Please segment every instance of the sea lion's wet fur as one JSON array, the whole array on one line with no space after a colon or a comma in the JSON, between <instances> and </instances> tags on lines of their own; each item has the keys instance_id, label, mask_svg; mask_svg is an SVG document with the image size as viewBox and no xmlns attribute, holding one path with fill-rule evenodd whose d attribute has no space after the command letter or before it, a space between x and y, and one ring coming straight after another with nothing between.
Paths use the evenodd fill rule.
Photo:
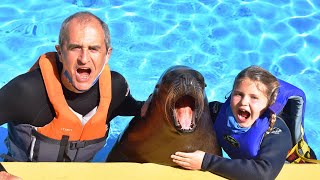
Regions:
<instances>
[{"instance_id":1,"label":"sea lion's wet fur","mask_svg":"<svg viewBox=\"0 0 320 180\"><path fill-rule=\"evenodd\" d=\"M159 80L152 95L152 99L145 117L143 118L136 117L132 119L120 140L113 148L108 156L107 161L116 161L163 164L164 165L176 166L169 156L177 151L188 152L192 152L196 150L200 150L214 154L221 155L221 148L218 146L209 110L208 103L204 90L205 84L203 76L198 72L186 66L174 66L165 71ZM175 109L177 109L177 104L188 105L187 109L192 109L192 121L188 128L183 128L178 121L176 117Z\"/></svg>"}]
</instances>

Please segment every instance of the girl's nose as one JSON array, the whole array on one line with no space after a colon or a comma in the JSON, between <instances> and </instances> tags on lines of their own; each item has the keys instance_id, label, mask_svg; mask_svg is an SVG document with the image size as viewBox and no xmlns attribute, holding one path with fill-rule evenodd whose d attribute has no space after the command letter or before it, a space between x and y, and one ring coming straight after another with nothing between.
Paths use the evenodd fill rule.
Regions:
<instances>
[{"instance_id":1,"label":"girl's nose","mask_svg":"<svg viewBox=\"0 0 320 180\"><path fill-rule=\"evenodd\" d=\"M243 96L240 102L242 106L243 105L248 105L249 103L250 98L247 96Z\"/></svg>"}]
</instances>

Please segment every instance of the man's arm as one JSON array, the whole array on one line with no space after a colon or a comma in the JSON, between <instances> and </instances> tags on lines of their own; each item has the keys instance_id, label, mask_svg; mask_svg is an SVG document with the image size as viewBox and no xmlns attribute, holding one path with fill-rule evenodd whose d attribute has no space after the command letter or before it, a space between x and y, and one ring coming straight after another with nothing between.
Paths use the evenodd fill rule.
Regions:
<instances>
[{"instance_id":1,"label":"man's arm","mask_svg":"<svg viewBox=\"0 0 320 180\"><path fill-rule=\"evenodd\" d=\"M18 123L22 123L35 125L42 126L46 124L46 122L36 122L40 112L42 113L47 112L46 117L49 112L51 112L49 106L49 100L47 97L44 85L42 80L40 70L35 70L18 76L12 80L0 89L0 123L1 125L10 121ZM53 115L49 114L50 115L53 117Z\"/></svg>"},{"instance_id":2,"label":"man's arm","mask_svg":"<svg viewBox=\"0 0 320 180\"><path fill-rule=\"evenodd\" d=\"M112 101L111 101L108 114L111 119L116 116L139 116L141 111L141 109L144 103L144 101L138 101L134 98L132 96L130 92L129 86L127 82L123 76L117 72L113 71L111 71L112 83Z\"/></svg>"},{"instance_id":3,"label":"man's arm","mask_svg":"<svg viewBox=\"0 0 320 180\"><path fill-rule=\"evenodd\" d=\"M0 162L0 171L6 171L6 170Z\"/></svg>"}]
</instances>

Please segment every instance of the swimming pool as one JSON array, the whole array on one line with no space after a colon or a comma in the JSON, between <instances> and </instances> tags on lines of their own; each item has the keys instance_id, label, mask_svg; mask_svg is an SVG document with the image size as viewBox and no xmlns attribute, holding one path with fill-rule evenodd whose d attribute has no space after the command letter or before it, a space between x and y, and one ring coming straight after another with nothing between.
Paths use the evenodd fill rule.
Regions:
<instances>
[{"instance_id":1,"label":"swimming pool","mask_svg":"<svg viewBox=\"0 0 320 180\"><path fill-rule=\"evenodd\" d=\"M207 85L206 93L210 101L214 100L223 101L226 94L230 91L234 77L242 69L253 64L259 65L270 71L279 78L287 81L305 91L307 98L307 104L305 118L305 131L309 142L319 158L320 123L317 119L320 111L318 109L320 89L319 71L320 67L320 52L318 48L320 41L320 1L314 0L209 0L180 0L174 3L169 0L124 1L116 0L77 0L49 1L31 0L18 3L12 0L3 0L0 6L0 37L2 41L0 48L1 87L14 77L27 71L36 60L38 56L48 51L54 51L54 46L57 42L60 25L65 18L75 12L85 10L93 12L108 23L111 32L113 51L109 64L111 68L123 74L127 79L134 97L140 100L145 100L152 91L159 77L169 66L180 64L190 66L200 71L205 77ZM112 123L111 132L106 147L95 157L95 161L104 161L103 156L107 154L115 139L131 118L126 118L116 118ZM7 129L2 128L0 132L0 149L2 153L6 151L2 141Z\"/></svg>"}]
</instances>

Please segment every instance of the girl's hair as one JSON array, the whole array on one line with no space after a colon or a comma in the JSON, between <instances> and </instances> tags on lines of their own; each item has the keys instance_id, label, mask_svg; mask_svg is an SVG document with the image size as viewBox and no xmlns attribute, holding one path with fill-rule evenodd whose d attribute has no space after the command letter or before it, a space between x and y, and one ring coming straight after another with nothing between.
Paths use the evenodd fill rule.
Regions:
<instances>
[{"instance_id":1,"label":"girl's hair","mask_svg":"<svg viewBox=\"0 0 320 180\"><path fill-rule=\"evenodd\" d=\"M279 83L276 77L266 70L258 66L249 66L240 72L236 77L233 85L233 89L236 87L246 78L250 79L252 81L256 82L257 88L265 93L268 99L268 107L273 104L276 100L278 94L279 84ZM268 129L267 133L269 133L272 129L275 123L276 119L276 114L270 111L271 112L269 121L270 121L269 129ZM263 84L266 88L263 88L263 89L259 87L259 83Z\"/></svg>"}]
</instances>

